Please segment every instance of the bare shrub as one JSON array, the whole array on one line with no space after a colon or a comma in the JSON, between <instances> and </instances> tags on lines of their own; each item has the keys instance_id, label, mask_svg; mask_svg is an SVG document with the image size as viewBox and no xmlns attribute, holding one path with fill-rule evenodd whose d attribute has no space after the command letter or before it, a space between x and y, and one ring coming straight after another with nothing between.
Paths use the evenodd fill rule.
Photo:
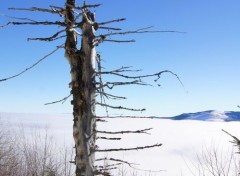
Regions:
<instances>
[{"instance_id":1,"label":"bare shrub","mask_svg":"<svg viewBox=\"0 0 240 176\"><path fill-rule=\"evenodd\" d=\"M57 146L54 142L53 137L49 136L47 129L44 134L43 134L36 130L29 136L26 135L23 129L18 131L17 133L21 132L20 135L16 135L16 132L11 132L5 128L3 128L3 123L1 121L0 124L1 128L0 129L0 175L3 176L66 176L70 176L74 175L74 169L71 163L69 162L72 158L73 154L73 150L69 151L66 146Z\"/></svg>"},{"instance_id":2,"label":"bare shrub","mask_svg":"<svg viewBox=\"0 0 240 176\"><path fill-rule=\"evenodd\" d=\"M18 169L20 161L19 154L15 149L15 137L11 134L10 130L8 130L3 126L7 124L1 121L0 124L0 175L7 176L11 176L16 175L13 173L16 173Z\"/></svg>"},{"instance_id":3,"label":"bare shrub","mask_svg":"<svg viewBox=\"0 0 240 176\"><path fill-rule=\"evenodd\" d=\"M190 166L186 163L188 167L189 170L193 176L239 176L240 170L240 159L238 155L237 156L233 149L227 151L221 150L217 147L213 146L210 147L202 149L201 153L197 155L196 160L195 162L191 162Z\"/></svg>"}]
</instances>

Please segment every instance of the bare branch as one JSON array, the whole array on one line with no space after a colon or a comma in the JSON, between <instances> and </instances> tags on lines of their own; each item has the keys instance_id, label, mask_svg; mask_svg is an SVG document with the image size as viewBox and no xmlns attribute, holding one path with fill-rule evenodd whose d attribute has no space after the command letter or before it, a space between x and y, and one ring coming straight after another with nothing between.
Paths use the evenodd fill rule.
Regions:
<instances>
[{"instance_id":1,"label":"bare branch","mask_svg":"<svg viewBox=\"0 0 240 176\"><path fill-rule=\"evenodd\" d=\"M96 105L98 105L110 108L115 109L125 110L134 111L145 111L146 109L145 108L141 109L125 108L127 107L117 106L112 106L107 104L96 102Z\"/></svg>"},{"instance_id":2,"label":"bare branch","mask_svg":"<svg viewBox=\"0 0 240 176\"><path fill-rule=\"evenodd\" d=\"M50 8L55 9L65 10L64 9L64 8L53 5L50 5Z\"/></svg>"},{"instance_id":3,"label":"bare branch","mask_svg":"<svg viewBox=\"0 0 240 176\"><path fill-rule=\"evenodd\" d=\"M184 89L185 89L184 85L178 75L169 70L165 70L154 74L143 75L135 76L130 76L122 74L117 73L116 71L106 72L96 73L99 74L110 74L118 76L129 79L138 79L150 77L154 77L157 76L157 78L153 81L157 82L160 79L162 74L167 73L169 73L175 76L178 80ZM149 85L148 83L147 85Z\"/></svg>"},{"instance_id":4,"label":"bare branch","mask_svg":"<svg viewBox=\"0 0 240 176\"><path fill-rule=\"evenodd\" d=\"M122 99L128 99L126 97L118 96L107 93L106 92L98 91L98 93L102 96L104 96L109 99L113 99L117 100Z\"/></svg>"},{"instance_id":5,"label":"bare branch","mask_svg":"<svg viewBox=\"0 0 240 176\"><path fill-rule=\"evenodd\" d=\"M110 89L112 89L116 86L132 85L141 85L148 86L152 86L152 85L141 82L141 80L133 80L135 81L125 82L112 82L98 83L98 82L95 84L100 84L99 88L98 86L97 89L102 89L100 88L106 87Z\"/></svg>"},{"instance_id":6,"label":"bare branch","mask_svg":"<svg viewBox=\"0 0 240 176\"><path fill-rule=\"evenodd\" d=\"M60 14L64 12L62 10L50 9L41 8L35 7L31 7L33 8L9 8L9 10L13 10L26 11L30 11L37 12L35 11L41 12L45 12L55 14Z\"/></svg>"},{"instance_id":7,"label":"bare branch","mask_svg":"<svg viewBox=\"0 0 240 176\"><path fill-rule=\"evenodd\" d=\"M146 129L139 130L133 131L119 131L115 132L107 131L96 131L97 133L112 134L119 134L134 133L138 133L151 134L146 131L148 131L152 130L152 128L148 128Z\"/></svg>"},{"instance_id":8,"label":"bare branch","mask_svg":"<svg viewBox=\"0 0 240 176\"><path fill-rule=\"evenodd\" d=\"M28 21L35 22L37 21L27 18L21 18L7 15L3 14L0 14L0 16L1 16L13 19L21 20Z\"/></svg>"},{"instance_id":9,"label":"bare branch","mask_svg":"<svg viewBox=\"0 0 240 176\"><path fill-rule=\"evenodd\" d=\"M113 164L101 166L94 166L100 168L102 168L100 169L106 168L106 169L110 167L121 165L124 163L115 163L117 164Z\"/></svg>"},{"instance_id":10,"label":"bare branch","mask_svg":"<svg viewBox=\"0 0 240 176\"><path fill-rule=\"evenodd\" d=\"M98 116L96 117L100 119L105 118L111 118L109 119L114 118L139 118L142 119L140 118L145 119L143 118L150 119L154 119L157 117L153 116L125 116L122 115L118 116Z\"/></svg>"},{"instance_id":11,"label":"bare branch","mask_svg":"<svg viewBox=\"0 0 240 176\"><path fill-rule=\"evenodd\" d=\"M131 168L133 164L134 165L138 165L136 163L132 163L122 160L113 158L109 158L105 157L105 158L96 159L95 161L97 162L98 161L109 160L110 161L119 162L129 165Z\"/></svg>"},{"instance_id":12,"label":"bare branch","mask_svg":"<svg viewBox=\"0 0 240 176\"><path fill-rule=\"evenodd\" d=\"M95 150L95 152L113 152L117 151L115 152L124 151L139 150L141 150L150 148L159 147L163 145L161 144L153 144L155 145L145 146L137 147L129 148L125 148L111 149L104 149L100 150L100 149Z\"/></svg>"},{"instance_id":13,"label":"bare branch","mask_svg":"<svg viewBox=\"0 0 240 176\"><path fill-rule=\"evenodd\" d=\"M57 36L63 32L65 32L65 30L60 30L62 31L59 31L50 37L46 38L28 38L28 41L31 40L48 41L51 41L61 38L65 37L67 35L65 35L58 37Z\"/></svg>"},{"instance_id":14,"label":"bare branch","mask_svg":"<svg viewBox=\"0 0 240 176\"><path fill-rule=\"evenodd\" d=\"M33 68L41 62L47 58L51 55L53 54L63 46L65 45L59 45L61 46L57 46L56 49L53 50L53 51L46 55L35 63L29 67L28 67L24 70L17 74L3 79L0 79L0 82L6 81L17 77L23 74Z\"/></svg>"},{"instance_id":15,"label":"bare branch","mask_svg":"<svg viewBox=\"0 0 240 176\"><path fill-rule=\"evenodd\" d=\"M105 171L98 171L98 170L94 172L94 175L107 176L113 176L111 174Z\"/></svg>"},{"instance_id":16,"label":"bare branch","mask_svg":"<svg viewBox=\"0 0 240 176\"><path fill-rule=\"evenodd\" d=\"M97 24L99 25L103 25L116 22L120 22L126 20L126 18L120 18L118 19L112 20L104 22L101 22Z\"/></svg>"},{"instance_id":17,"label":"bare branch","mask_svg":"<svg viewBox=\"0 0 240 176\"><path fill-rule=\"evenodd\" d=\"M102 36L106 37L116 35L121 35L132 34L147 33L185 33L183 32L168 30L148 30L152 28L152 26L144 28L143 28L142 28L135 30L131 31L117 32L113 33L103 34L99 36L96 37L98 38L102 38Z\"/></svg>"},{"instance_id":18,"label":"bare branch","mask_svg":"<svg viewBox=\"0 0 240 176\"><path fill-rule=\"evenodd\" d=\"M121 140L121 138L112 138L102 137L98 137L95 139L99 140L98 139L111 140Z\"/></svg>"},{"instance_id":19,"label":"bare branch","mask_svg":"<svg viewBox=\"0 0 240 176\"><path fill-rule=\"evenodd\" d=\"M11 22L8 22L7 24L0 26L0 28L3 28L8 26L11 25Z\"/></svg>"},{"instance_id":20,"label":"bare branch","mask_svg":"<svg viewBox=\"0 0 240 176\"><path fill-rule=\"evenodd\" d=\"M45 21L41 22L8 22L6 25L0 26L3 27L11 25L54 25L65 26L67 25L63 22L57 21L54 22Z\"/></svg>"},{"instance_id":21,"label":"bare branch","mask_svg":"<svg viewBox=\"0 0 240 176\"><path fill-rule=\"evenodd\" d=\"M49 42L53 41L66 37L66 35L61 35L61 36L54 38L49 37L51 38L28 38L28 42L30 40L35 40Z\"/></svg>"},{"instance_id":22,"label":"bare branch","mask_svg":"<svg viewBox=\"0 0 240 176\"><path fill-rule=\"evenodd\" d=\"M159 78L155 80L155 81L159 79L161 75L161 74L165 73L169 73L173 74L173 75L178 77L176 74L171 71L167 70L165 70L154 74L144 75L135 76L131 76L120 74L115 71L106 72L96 73L99 74L110 74L122 77L129 79L138 79L142 78L151 77L157 76Z\"/></svg>"},{"instance_id":23,"label":"bare branch","mask_svg":"<svg viewBox=\"0 0 240 176\"><path fill-rule=\"evenodd\" d=\"M43 104L46 105L54 104L62 102L62 105L72 94L69 95L60 100L55 101L53 102Z\"/></svg>"},{"instance_id":24,"label":"bare branch","mask_svg":"<svg viewBox=\"0 0 240 176\"><path fill-rule=\"evenodd\" d=\"M109 158L105 157L105 158L96 159L96 163L98 161L104 161L108 160L109 161L117 162L119 163L108 165L111 166L122 164L125 164L129 166L129 167L134 169L137 170L147 172L155 172L153 173L159 172L163 172L167 170L148 170L136 168L136 167L132 165L139 165L135 163L130 163L130 162L118 159L113 158Z\"/></svg>"},{"instance_id":25,"label":"bare branch","mask_svg":"<svg viewBox=\"0 0 240 176\"><path fill-rule=\"evenodd\" d=\"M81 6L74 7L77 8L75 9L82 10L86 8L96 8L102 5L100 4L93 4L91 5L87 4L89 5L83 4L85 5L81 7Z\"/></svg>"},{"instance_id":26,"label":"bare branch","mask_svg":"<svg viewBox=\"0 0 240 176\"><path fill-rule=\"evenodd\" d=\"M102 72L96 72L96 74L109 74L114 73L117 72L115 73L126 72L138 72L143 70L140 69L136 70L130 69L128 69L132 67L130 66L124 66L126 67L121 67L121 68L110 71Z\"/></svg>"},{"instance_id":27,"label":"bare branch","mask_svg":"<svg viewBox=\"0 0 240 176\"><path fill-rule=\"evenodd\" d=\"M114 30L123 30L121 28L117 28L109 27L102 26L98 26L99 29Z\"/></svg>"},{"instance_id":28,"label":"bare branch","mask_svg":"<svg viewBox=\"0 0 240 176\"><path fill-rule=\"evenodd\" d=\"M116 166L121 165L121 163L118 164L116 164L115 163L115 167L112 167L107 165L106 167L105 165L105 169L103 166L99 168L101 169L98 169L98 172L107 171L117 169L119 168L117 167Z\"/></svg>"},{"instance_id":29,"label":"bare branch","mask_svg":"<svg viewBox=\"0 0 240 176\"><path fill-rule=\"evenodd\" d=\"M99 118L95 120L97 121L95 122L109 122L107 121Z\"/></svg>"},{"instance_id":30,"label":"bare branch","mask_svg":"<svg viewBox=\"0 0 240 176\"><path fill-rule=\"evenodd\" d=\"M115 40L105 39L102 41L107 42L112 42L121 43L125 43L136 42L136 41L132 39L133 40Z\"/></svg>"}]
</instances>

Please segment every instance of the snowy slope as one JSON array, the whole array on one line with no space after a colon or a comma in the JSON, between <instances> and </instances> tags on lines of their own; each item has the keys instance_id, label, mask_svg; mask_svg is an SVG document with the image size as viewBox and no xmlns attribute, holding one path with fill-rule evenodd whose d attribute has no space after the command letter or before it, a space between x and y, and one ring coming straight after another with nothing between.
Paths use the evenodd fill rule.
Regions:
<instances>
[{"instance_id":1,"label":"snowy slope","mask_svg":"<svg viewBox=\"0 0 240 176\"><path fill-rule=\"evenodd\" d=\"M223 121L227 122L234 121L240 121L240 112L228 111L220 111L211 110L207 111L192 113L183 113L183 114L172 117L169 117L169 119L176 120L193 120L210 121Z\"/></svg>"}]
</instances>

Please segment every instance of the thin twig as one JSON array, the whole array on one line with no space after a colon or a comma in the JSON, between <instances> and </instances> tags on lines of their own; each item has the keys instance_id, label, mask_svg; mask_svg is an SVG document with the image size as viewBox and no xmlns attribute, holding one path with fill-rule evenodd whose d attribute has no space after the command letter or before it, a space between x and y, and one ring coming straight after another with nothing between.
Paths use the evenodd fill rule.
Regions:
<instances>
[{"instance_id":1,"label":"thin twig","mask_svg":"<svg viewBox=\"0 0 240 176\"><path fill-rule=\"evenodd\" d=\"M160 78L161 74L165 73L169 73L172 74L178 78L180 78L176 75L178 74L172 73L174 72L167 70L165 70L157 73L145 75L134 76L130 76L122 74L120 74L115 71L106 72L96 73L99 74L110 74L118 76L129 79L137 79L156 76L159 78L155 80L158 80Z\"/></svg>"},{"instance_id":2,"label":"thin twig","mask_svg":"<svg viewBox=\"0 0 240 176\"><path fill-rule=\"evenodd\" d=\"M62 105L72 94L69 95L60 100L55 101L48 103L43 104L46 105L54 104L62 102Z\"/></svg>"},{"instance_id":3,"label":"thin twig","mask_svg":"<svg viewBox=\"0 0 240 176\"><path fill-rule=\"evenodd\" d=\"M141 150L150 148L159 147L163 145L161 144L155 144L153 145L148 146L144 146L129 148L125 148L111 149L98 149L94 151L97 152L112 152L117 151L115 152L124 151L139 150Z\"/></svg>"},{"instance_id":4,"label":"thin twig","mask_svg":"<svg viewBox=\"0 0 240 176\"><path fill-rule=\"evenodd\" d=\"M114 30L123 30L120 28L108 27L102 26L98 26L99 29Z\"/></svg>"},{"instance_id":5,"label":"thin twig","mask_svg":"<svg viewBox=\"0 0 240 176\"><path fill-rule=\"evenodd\" d=\"M58 37L57 39L57 36L63 32L65 32L65 30L60 30L62 31L59 31L50 37L44 38L28 38L28 41L31 40L47 41L52 41L60 38ZM60 37L64 37L65 35L64 36L60 36Z\"/></svg>"},{"instance_id":6,"label":"thin twig","mask_svg":"<svg viewBox=\"0 0 240 176\"><path fill-rule=\"evenodd\" d=\"M162 74L167 73L169 73L175 76L178 80L183 88L185 89L185 87L178 75L173 72L169 70L165 70L154 74L143 75L135 76L130 76L122 74L117 73L116 71L106 72L96 73L99 74L110 74L118 76L129 79L138 79L150 77L154 77L157 76L157 78L153 81L157 82L160 79Z\"/></svg>"},{"instance_id":7,"label":"thin twig","mask_svg":"<svg viewBox=\"0 0 240 176\"><path fill-rule=\"evenodd\" d=\"M139 85L148 86L152 86L151 84L147 84L143 82L139 79L140 80L136 80L127 82L128 81L124 82L108 82L102 83L98 82L95 84L100 84L99 88L98 86L97 89L102 89L100 88L106 87L110 89L112 89L116 86L120 86L131 85Z\"/></svg>"},{"instance_id":8,"label":"thin twig","mask_svg":"<svg viewBox=\"0 0 240 176\"><path fill-rule=\"evenodd\" d=\"M13 10L26 11L31 11L35 12L36 11L41 12L45 12L49 13L58 14L62 13L62 10L57 10L49 9L34 7L30 8L9 8L9 10Z\"/></svg>"},{"instance_id":9,"label":"thin twig","mask_svg":"<svg viewBox=\"0 0 240 176\"><path fill-rule=\"evenodd\" d=\"M117 164L112 164L101 166L95 166L95 167L103 169L104 168L106 168L116 166L124 164L122 163L115 163Z\"/></svg>"},{"instance_id":10,"label":"thin twig","mask_svg":"<svg viewBox=\"0 0 240 176\"><path fill-rule=\"evenodd\" d=\"M63 22L57 21L54 22L45 21L41 22L9 22L5 25L3 25L4 27L10 25L54 25L65 26L67 25Z\"/></svg>"},{"instance_id":11,"label":"thin twig","mask_svg":"<svg viewBox=\"0 0 240 176\"><path fill-rule=\"evenodd\" d=\"M33 68L41 62L47 58L51 55L53 54L63 46L64 46L63 43L62 45L55 47L57 48L53 50L53 51L46 55L42 58L40 59L35 63L29 67L28 67L19 73L9 77L2 79L0 79L0 82L6 81L17 77L23 74Z\"/></svg>"},{"instance_id":12,"label":"thin twig","mask_svg":"<svg viewBox=\"0 0 240 176\"><path fill-rule=\"evenodd\" d=\"M99 118L95 120L97 121L95 122L109 122L107 121Z\"/></svg>"},{"instance_id":13,"label":"thin twig","mask_svg":"<svg viewBox=\"0 0 240 176\"><path fill-rule=\"evenodd\" d=\"M119 116L97 116L97 118L102 119L107 118L111 119L112 118L133 118L146 119L144 118L149 119L154 119L158 117L152 116L127 116L121 115Z\"/></svg>"},{"instance_id":14,"label":"thin twig","mask_svg":"<svg viewBox=\"0 0 240 176\"><path fill-rule=\"evenodd\" d=\"M105 97L109 99L119 100L120 99L128 99L126 97L113 95L105 92L99 91L97 91L98 95L99 93L100 95Z\"/></svg>"},{"instance_id":15,"label":"thin twig","mask_svg":"<svg viewBox=\"0 0 240 176\"><path fill-rule=\"evenodd\" d=\"M129 68L132 68L132 66L121 66L123 67L114 70L103 72L96 72L96 74L109 74L114 73L117 72L115 73L124 72L137 72L142 71L142 69L134 70Z\"/></svg>"},{"instance_id":16,"label":"thin twig","mask_svg":"<svg viewBox=\"0 0 240 176\"><path fill-rule=\"evenodd\" d=\"M114 138L100 137L95 138L98 140L98 139L109 140L121 140L121 138Z\"/></svg>"},{"instance_id":17,"label":"thin twig","mask_svg":"<svg viewBox=\"0 0 240 176\"><path fill-rule=\"evenodd\" d=\"M7 24L0 26L0 28L3 28L11 25L11 22L8 22Z\"/></svg>"},{"instance_id":18,"label":"thin twig","mask_svg":"<svg viewBox=\"0 0 240 176\"><path fill-rule=\"evenodd\" d=\"M130 162L119 159L111 158L104 157L106 158L104 158L97 159L94 161L98 162L97 161L109 160L110 161L119 162L129 165L131 167L133 165L139 165L135 163L130 163Z\"/></svg>"},{"instance_id":19,"label":"thin twig","mask_svg":"<svg viewBox=\"0 0 240 176\"><path fill-rule=\"evenodd\" d=\"M37 21L27 18L21 18L7 15L3 14L0 14L0 16L2 16L13 19L22 20L26 21L37 22Z\"/></svg>"},{"instance_id":20,"label":"thin twig","mask_svg":"<svg viewBox=\"0 0 240 176\"><path fill-rule=\"evenodd\" d=\"M86 5L85 3L85 5L81 7L82 6L73 7L79 10L82 10L86 8L96 8L102 5L100 4L96 4L88 5L90 4Z\"/></svg>"},{"instance_id":21,"label":"thin twig","mask_svg":"<svg viewBox=\"0 0 240 176\"><path fill-rule=\"evenodd\" d=\"M107 131L96 131L97 133L110 134L119 134L134 133L138 133L151 134L146 131L148 131L152 130L152 128L148 128L146 129L139 130L133 131L119 131L115 132Z\"/></svg>"},{"instance_id":22,"label":"thin twig","mask_svg":"<svg viewBox=\"0 0 240 176\"><path fill-rule=\"evenodd\" d=\"M101 22L97 24L99 25L103 25L116 22L120 22L126 20L126 18L120 18L118 19L112 20L104 22Z\"/></svg>"},{"instance_id":23,"label":"thin twig","mask_svg":"<svg viewBox=\"0 0 240 176\"><path fill-rule=\"evenodd\" d=\"M127 110L132 111L142 111L140 112L147 110L145 108L141 109L128 108L120 106L114 106L102 103L96 102L96 105L98 105L110 108L115 109Z\"/></svg>"},{"instance_id":24,"label":"thin twig","mask_svg":"<svg viewBox=\"0 0 240 176\"><path fill-rule=\"evenodd\" d=\"M64 8L53 5L48 6L53 9L57 9L64 10Z\"/></svg>"},{"instance_id":25,"label":"thin twig","mask_svg":"<svg viewBox=\"0 0 240 176\"><path fill-rule=\"evenodd\" d=\"M150 29L154 26L149 26L151 27L142 28L135 30L131 31L117 32L113 33L103 34L99 36L96 37L98 38L102 38L102 36L109 37L107 36L117 35L121 35L132 34L147 33L186 33L184 32L169 30L152 30L152 31L148 29Z\"/></svg>"},{"instance_id":26,"label":"thin twig","mask_svg":"<svg viewBox=\"0 0 240 176\"><path fill-rule=\"evenodd\" d=\"M118 169L118 167L116 167L118 165L119 165L119 164L115 164L116 165L115 167L111 167L109 166L105 166L105 168L103 167L99 169L98 168L98 172L107 171L111 170ZM120 165L122 164L120 162L120 164Z\"/></svg>"},{"instance_id":27,"label":"thin twig","mask_svg":"<svg viewBox=\"0 0 240 176\"><path fill-rule=\"evenodd\" d=\"M122 43L127 43L136 42L136 41L132 39L133 40L115 40L105 39L104 42L109 42Z\"/></svg>"},{"instance_id":28,"label":"thin twig","mask_svg":"<svg viewBox=\"0 0 240 176\"><path fill-rule=\"evenodd\" d=\"M65 26L67 25L63 22L57 21L53 22L45 21L41 22L37 22L33 21L35 22L8 22L7 24L0 26L0 28L1 28L12 25L54 25Z\"/></svg>"}]
</instances>

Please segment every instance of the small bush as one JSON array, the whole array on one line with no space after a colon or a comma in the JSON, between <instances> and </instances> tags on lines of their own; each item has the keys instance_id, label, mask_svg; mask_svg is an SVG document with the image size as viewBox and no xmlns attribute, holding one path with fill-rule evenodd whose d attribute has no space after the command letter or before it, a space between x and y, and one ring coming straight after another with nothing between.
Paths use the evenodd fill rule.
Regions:
<instances>
[{"instance_id":1,"label":"small bush","mask_svg":"<svg viewBox=\"0 0 240 176\"><path fill-rule=\"evenodd\" d=\"M37 131L26 138L24 130L22 129L16 132L11 131L5 128L7 125L0 120L0 175L3 176L70 176L74 175L73 165L69 162L74 152L67 150L66 146L58 147L54 144L53 138L47 133L47 129L44 135ZM21 132L19 136L19 131Z\"/></svg>"}]
</instances>

